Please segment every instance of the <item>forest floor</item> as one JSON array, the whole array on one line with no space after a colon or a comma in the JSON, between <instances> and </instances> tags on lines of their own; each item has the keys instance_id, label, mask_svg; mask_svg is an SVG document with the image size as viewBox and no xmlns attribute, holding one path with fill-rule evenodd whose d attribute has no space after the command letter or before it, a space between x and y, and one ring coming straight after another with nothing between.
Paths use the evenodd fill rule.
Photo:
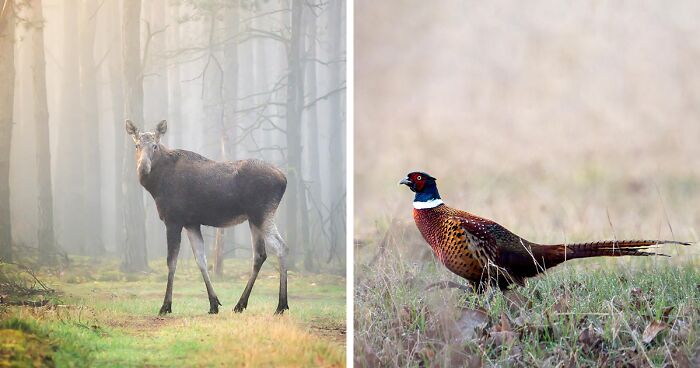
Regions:
<instances>
[{"instance_id":1,"label":"forest floor","mask_svg":"<svg viewBox=\"0 0 700 368\"><path fill-rule=\"evenodd\" d=\"M549 270L545 275L529 280L527 287L495 293L493 299L454 288L430 288L433 283L448 281L466 285L464 281L438 264L411 224L393 225L371 240L359 243L356 253L354 358L356 367L396 366L529 367L700 367L700 272L695 254L697 245L681 248L664 246L660 250L674 257L604 258L572 261Z\"/></svg>"},{"instance_id":2,"label":"forest floor","mask_svg":"<svg viewBox=\"0 0 700 368\"><path fill-rule=\"evenodd\" d=\"M34 295L35 300L48 300L42 307L0 305L0 366L9 362L22 366L34 364L44 366L209 366L345 366L346 295L344 278L336 275L289 273L289 311L282 316L273 316L277 301L279 278L273 261L264 265L250 297L248 309L239 314L232 311L246 283L250 266L248 262L227 259L225 267L229 271L213 284L223 306L218 315L208 315L209 305L201 275L192 260L181 260L175 279L172 314L162 317L157 316L163 297L167 272L162 260L151 263L152 273L134 275L119 273L116 261L98 261L95 265L87 258L73 260L71 266L55 275L49 272L37 273L38 278L57 292Z\"/></svg>"}]
</instances>

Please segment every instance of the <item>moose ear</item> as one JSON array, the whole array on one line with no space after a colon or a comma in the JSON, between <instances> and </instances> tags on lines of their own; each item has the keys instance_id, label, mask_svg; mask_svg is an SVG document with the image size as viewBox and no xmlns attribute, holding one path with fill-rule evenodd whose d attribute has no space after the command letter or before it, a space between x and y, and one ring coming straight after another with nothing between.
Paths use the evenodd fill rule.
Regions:
<instances>
[{"instance_id":1,"label":"moose ear","mask_svg":"<svg viewBox=\"0 0 700 368\"><path fill-rule=\"evenodd\" d=\"M163 120L157 124L156 133L158 137L165 134L167 130L167 121L165 120Z\"/></svg>"},{"instance_id":2,"label":"moose ear","mask_svg":"<svg viewBox=\"0 0 700 368\"><path fill-rule=\"evenodd\" d=\"M135 125L131 120L127 119L125 122L126 133L130 135L131 135L135 142L137 139L139 132L138 128Z\"/></svg>"}]
</instances>

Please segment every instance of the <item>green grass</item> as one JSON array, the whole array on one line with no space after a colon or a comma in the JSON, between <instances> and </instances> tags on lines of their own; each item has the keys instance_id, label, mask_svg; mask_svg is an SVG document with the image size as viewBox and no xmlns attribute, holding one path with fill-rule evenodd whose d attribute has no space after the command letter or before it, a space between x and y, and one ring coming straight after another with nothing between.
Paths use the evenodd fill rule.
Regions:
<instances>
[{"instance_id":1,"label":"green grass","mask_svg":"<svg viewBox=\"0 0 700 368\"><path fill-rule=\"evenodd\" d=\"M425 289L432 283L447 280L465 284L463 280L447 271L430 256L413 249L411 236L398 236L388 242L388 249L372 264L368 261L356 266L355 295L355 366L515 366L520 367L569 365L586 367L605 366L670 366L687 367L700 363L700 272L694 262L683 256L689 252L684 250L675 258L649 257L630 259L610 259L576 260L552 269L542 276L529 280L527 287L496 293L490 301L487 295L477 295L457 289ZM657 335L651 335L652 323L663 327ZM647 344L644 336L653 338Z\"/></svg>"},{"instance_id":2,"label":"green grass","mask_svg":"<svg viewBox=\"0 0 700 368\"><path fill-rule=\"evenodd\" d=\"M78 259L71 267L60 273L41 273L47 282L59 292L48 306L39 308L9 307L2 310L0 316L4 322L0 325L2 336L14 334L20 330L34 336L52 349L41 356L48 356L56 366L166 366L345 366L345 280L339 276L289 273L289 297L290 311L281 317L272 315L276 307L279 279L272 261L264 266L249 300L248 309L240 314L231 312L247 280L248 262L231 260L226 263L227 272L221 280L214 280L214 287L223 305L218 315L208 315L209 305L201 275L192 262L181 262L175 279L172 314L165 317L157 317L165 287L163 262L153 262L154 273L127 276L116 270L117 261L103 262L93 266L88 259ZM9 341L0 351L12 351ZM31 359L32 352L25 352L24 358Z\"/></svg>"}]
</instances>

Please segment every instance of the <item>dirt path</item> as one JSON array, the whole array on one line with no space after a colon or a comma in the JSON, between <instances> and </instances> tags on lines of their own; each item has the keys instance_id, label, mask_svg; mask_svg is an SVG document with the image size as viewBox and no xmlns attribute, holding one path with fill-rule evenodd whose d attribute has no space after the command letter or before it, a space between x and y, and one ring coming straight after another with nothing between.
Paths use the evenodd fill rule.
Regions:
<instances>
[{"instance_id":1,"label":"dirt path","mask_svg":"<svg viewBox=\"0 0 700 368\"><path fill-rule=\"evenodd\" d=\"M327 321L315 320L307 325L311 333L325 339L329 339L342 345L346 345L346 325Z\"/></svg>"}]
</instances>

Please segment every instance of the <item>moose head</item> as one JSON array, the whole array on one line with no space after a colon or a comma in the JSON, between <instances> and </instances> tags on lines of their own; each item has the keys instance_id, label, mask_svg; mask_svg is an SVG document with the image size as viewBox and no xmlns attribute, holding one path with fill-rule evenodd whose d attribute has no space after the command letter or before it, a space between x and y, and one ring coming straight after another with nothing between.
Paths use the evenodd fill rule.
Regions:
<instances>
[{"instance_id":1,"label":"moose head","mask_svg":"<svg viewBox=\"0 0 700 368\"><path fill-rule=\"evenodd\" d=\"M140 132L139 130L131 120L126 120L125 124L127 133L131 136L135 144L136 150L135 155L137 167L137 171L140 178L143 178L149 174L151 170L152 163L156 161L161 155L164 147L160 144L160 137L166 133L167 129L167 122L163 120L157 124L155 131L151 132Z\"/></svg>"}]
</instances>

